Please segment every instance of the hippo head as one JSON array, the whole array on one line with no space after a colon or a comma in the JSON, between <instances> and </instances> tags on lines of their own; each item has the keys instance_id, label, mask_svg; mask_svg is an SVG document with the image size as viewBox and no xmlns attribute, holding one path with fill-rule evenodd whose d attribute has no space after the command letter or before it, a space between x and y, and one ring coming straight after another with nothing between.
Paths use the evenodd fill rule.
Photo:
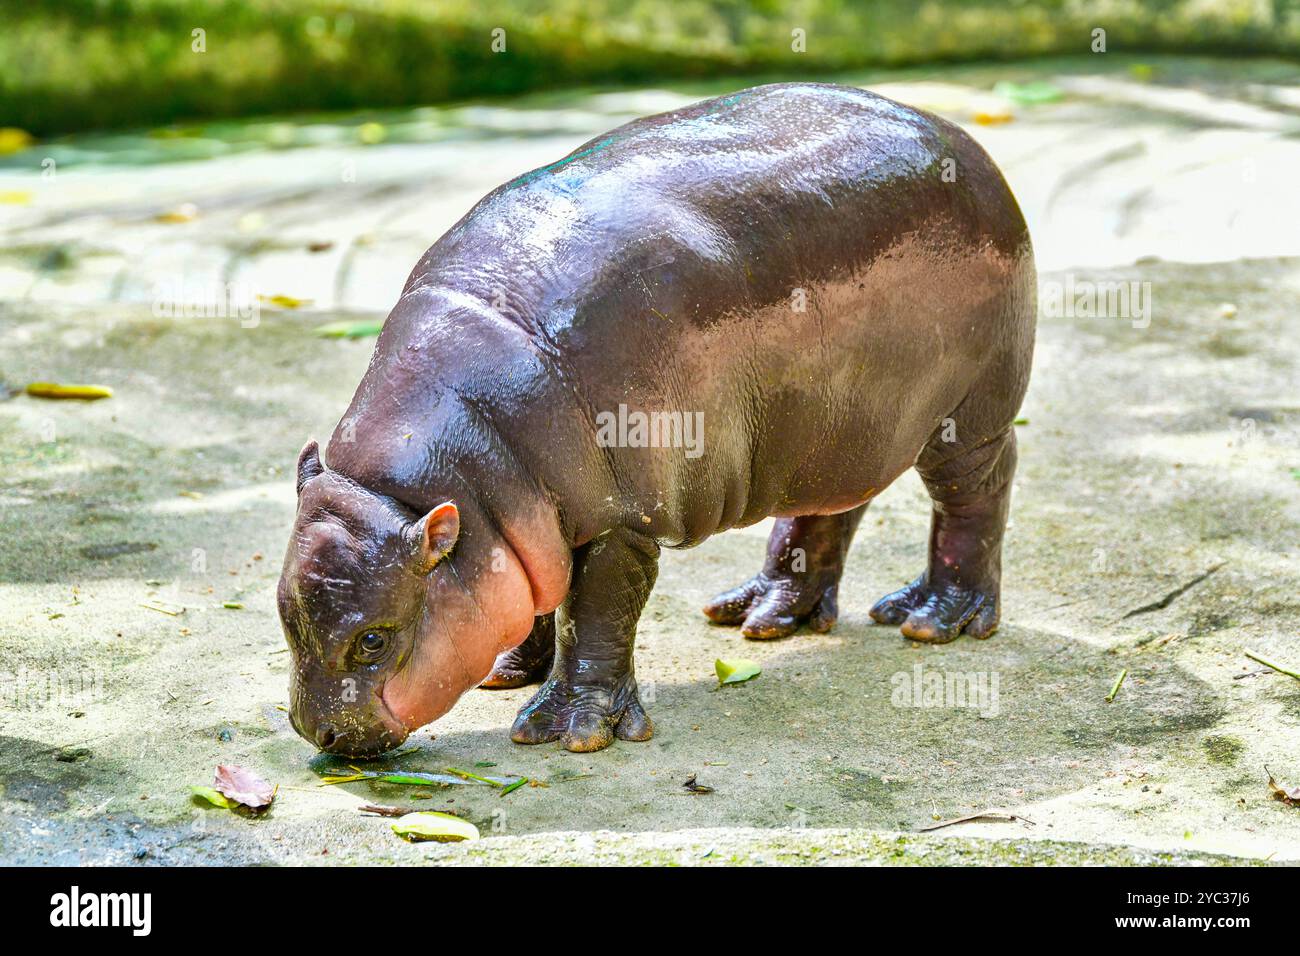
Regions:
<instances>
[{"instance_id":1,"label":"hippo head","mask_svg":"<svg viewBox=\"0 0 1300 956\"><path fill-rule=\"evenodd\" d=\"M460 509L448 500L421 516L397 500L365 488L322 464L314 441L304 448L298 462L298 510L277 593L279 614L292 655L290 722L303 737L325 751L355 756L376 755L401 743L412 731L446 713L464 691L476 686L488 675L497 653L518 643L528 633L532 612L527 580L517 561L500 561L489 571L474 555L485 551L487 530L474 529L475 545L465 557Z\"/></svg>"}]
</instances>

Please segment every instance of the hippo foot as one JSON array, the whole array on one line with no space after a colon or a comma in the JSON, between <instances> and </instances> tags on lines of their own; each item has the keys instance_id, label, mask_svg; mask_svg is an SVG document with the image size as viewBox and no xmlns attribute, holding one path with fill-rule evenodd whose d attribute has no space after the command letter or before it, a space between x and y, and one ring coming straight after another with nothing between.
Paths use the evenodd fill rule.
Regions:
<instances>
[{"instance_id":1,"label":"hippo foot","mask_svg":"<svg viewBox=\"0 0 1300 956\"><path fill-rule=\"evenodd\" d=\"M930 584L925 574L913 583L880 599L870 611L871 617L878 623L898 626L905 637L918 641L941 644L953 641L961 632L978 639L987 639L997 630L999 619L999 597L997 587L964 587L955 583Z\"/></svg>"},{"instance_id":2,"label":"hippo foot","mask_svg":"<svg viewBox=\"0 0 1300 956\"><path fill-rule=\"evenodd\" d=\"M541 682L547 677L551 670L555 652L554 628L548 617L546 624L539 622L526 640L517 647L498 656L491 672L480 686L486 689L510 689Z\"/></svg>"},{"instance_id":3,"label":"hippo foot","mask_svg":"<svg viewBox=\"0 0 1300 956\"><path fill-rule=\"evenodd\" d=\"M560 740L566 749L575 752L590 752L606 748L615 738L634 741L648 741L653 735L653 724L641 705L634 678L628 678L620 689L612 694L606 688L574 687L552 676L519 713L512 727L511 738L515 743L536 744Z\"/></svg>"},{"instance_id":4,"label":"hippo foot","mask_svg":"<svg viewBox=\"0 0 1300 956\"><path fill-rule=\"evenodd\" d=\"M788 637L805 624L817 633L829 632L838 618L838 574L832 579L793 574L770 574L764 570L744 584L718 596L703 609L705 614L714 624L735 626L740 623L742 636L752 639L774 639Z\"/></svg>"}]
</instances>

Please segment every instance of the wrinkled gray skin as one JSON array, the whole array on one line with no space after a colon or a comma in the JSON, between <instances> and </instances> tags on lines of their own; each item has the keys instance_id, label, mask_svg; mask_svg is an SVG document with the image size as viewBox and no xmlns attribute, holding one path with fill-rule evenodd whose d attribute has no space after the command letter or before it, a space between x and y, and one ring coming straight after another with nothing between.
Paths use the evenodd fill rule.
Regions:
<instances>
[{"instance_id":1,"label":"wrinkled gray skin","mask_svg":"<svg viewBox=\"0 0 1300 956\"><path fill-rule=\"evenodd\" d=\"M280 609L294 657L293 720L300 732L325 750L353 754L379 753L448 709L474 685L513 686L546 676L511 731L522 744L559 739L571 750L598 750L615 738L647 740L653 728L637 697L632 652L637 620L655 579L659 547L690 547L723 530L777 517L762 571L705 608L709 618L760 639L833 626L836 591L850 540L870 499L915 465L935 501L928 566L915 582L876 603L871 615L917 641L989 636L998 624L1001 541L1015 461L1014 418L1026 387L1033 344L1035 277L1026 225L1000 173L967 134L941 120L858 89L816 84L764 86L629 124L495 190L435 244L417 265L382 332L371 364L321 463L313 444L299 460L300 506L280 588ZM620 407L703 417L703 447L651 447L615 440L599 426Z\"/></svg>"}]
</instances>

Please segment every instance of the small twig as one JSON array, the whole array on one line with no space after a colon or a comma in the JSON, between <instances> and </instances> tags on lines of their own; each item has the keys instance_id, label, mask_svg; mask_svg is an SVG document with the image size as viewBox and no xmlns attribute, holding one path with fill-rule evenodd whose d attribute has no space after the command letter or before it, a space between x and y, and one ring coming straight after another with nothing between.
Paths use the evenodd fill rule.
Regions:
<instances>
[{"instance_id":1,"label":"small twig","mask_svg":"<svg viewBox=\"0 0 1300 956\"><path fill-rule=\"evenodd\" d=\"M178 616L184 613L186 609L183 605L174 605L159 601L139 602L140 607L162 613L171 616Z\"/></svg>"},{"instance_id":2,"label":"small twig","mask_svg":"<svg viewBox=\"0 0 1300 956\"><path fill-rule=\"evenodd\" d=\"M1107 703L1113 702L1120 690L1125 680L1128 673L1127 667L1120 672L1109 694L1104 698Z\"/></svg>"},{"instance_id":3,"label":"small twig","mask_svg":"<svg viewBox=\"0 0 1300 956\"><path fill-rule=\"evenodd\" d=\"M1123 615L1121 620L1125 620L1138 615L1167 608L1173 601L1196 585L1205 580L1224 566L1227 562L1220 562L1181 586L1168 593L1158 600L1130 611Z\"/></svg>"},{"instance_id":4,"label":"small twig","mask_svg":"<svg viewBox=\"0 0 1300 956\"><path fill-rule=\"evenodd\" d=\"M923 827L918 828L918 832L930 831L958 824L985 819L997 820L1007 822L1022 821L1032 826L1036 826L1035 822L1024 816L1007 811L995 810L988 810L957 818L942 821Z\"/></svg>"},{"instance_id":5,"label":"small twig","mask_svg":"<svg viewBox=\"0 0 1300 956\"><path fill-rule=\"evenodd\" d=\"M1288 669L1265 658L1248 649L1244 652L1246 657L1259 663L1270 669L1300 681L1300 674L1293 670Z\"/></svg>"},{"instance_id":6,"label":"small twig","mask_svg":"<svg viewBox=\"0 0 1300 956\"><path fill-rule=\"evenodd\" d=\"M1078 604L1091 599L1085 598L1078 598L1058 604L1046 607L1041 609L1042 612L1050 611Z\"/></svg>"},{"instance_id":7,"label":"small twig","mask_svg":"<svg viewBox=\"0 0 1300 956\"><path fill-rule=\"evenodd\" d=\"M1260 668L1255 670L1233 675L1231 679L1236 680L1269 674L1271 671L1265 668Z\"/></svg>"},{"instance_id":8,"label":"small twig","mask_svg":"<svg viewBox=\"0 0 1300 956\"><path fill-rule=\"evenodd\" d=\"M364 814L385 817L400 817L413 812L418 812L418 808L407 808L391 806L377 805L364 805L358 808L360 812Z\"/></svg>"}]
</instances>

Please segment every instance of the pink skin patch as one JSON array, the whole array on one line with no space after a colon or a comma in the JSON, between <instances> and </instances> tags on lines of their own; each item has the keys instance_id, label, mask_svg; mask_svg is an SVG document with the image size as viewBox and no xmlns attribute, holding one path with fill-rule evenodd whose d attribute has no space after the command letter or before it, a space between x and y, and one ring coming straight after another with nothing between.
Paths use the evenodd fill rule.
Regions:
<instances>
[{"instance_id":1,"label":"pink skin patch","mask_svg":"<svg viewBox=\"0 0 1300 956\"><path fill-rule=\"evenodd\" d=\"M447 569L435 569L431 577L425 612L418 624L412 654L405 666L385 683L381 696L384 706L408 733L428 724L447 713L465 692L478 686L491 671L497 655L522 643L531 630L535 611L529 579L512 551L505 547L503 570L484 572L472 586L472 596Z\"/></svg>"}]
</instances>

